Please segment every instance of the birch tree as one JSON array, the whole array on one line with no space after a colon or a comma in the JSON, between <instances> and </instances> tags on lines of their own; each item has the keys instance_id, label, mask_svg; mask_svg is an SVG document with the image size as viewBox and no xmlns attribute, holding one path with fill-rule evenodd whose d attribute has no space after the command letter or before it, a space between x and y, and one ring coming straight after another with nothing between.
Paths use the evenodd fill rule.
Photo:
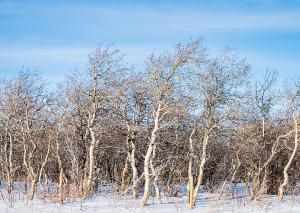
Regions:
<instances>
[{"instance_id":1,"label":"birch tree","mask_svg":"<svg viewBox=\"0 0 300 213\"><path fill-rule=\"evenodd\" d=\"M157 134L170 124L169 122L164 122L166 116L176 112L176 104L172 100L177 81L184 75L184 71L188 66L188 64L194 61L200 62L204 59L203 49L200 45L199 41L194 41L184 45L177 45L173 53L165 53L165 54L158 56L153 55L148 58L147 65L147 73L150 75L149 82L152 88L153 110L153 114L152 119L153 121L151 133L144 161L144 179L145 177L144 191L142 199L142 205L146 206L150 191L150 185L154 175L155 168L153 168L151 164L153 163L157 146ZM156 184L156 197L159 199L159 192ZM157 182L153 183L157 184Z\"/></svg>"},{"instance_id":2,"label":"birch tree","mask_svg":"<svg viewBox=\"0 0 300 213\"><path fill-rule=\"evenodd\" d=\"M111 86L109 84L110 76L115 75L120 72L124 71L124 67L122 63L123 56L120 54L118 49L114 49L109 46L100 46L89 56L88 77L89 84L87 90L87 102L86 106L87 120L87 125L88 133L90 140L88 155L88 159L89 159L85 193L88 195L90 194L91 186L93 179L95 161L94 157L95 153L95 147L99 144L100 140L96 135L97 118L99 120L99 112L104 103L108 100L109 92L107 87Z\"/></svg>"},{"instance_id":3,"label":"birch tree","mask_svg":"<svg viewBox=\"0 0 300 213\"><path fill-rule=\"evenodd\" d=\"M0 161L4 168L6 178L7 186L6 188L9 195L12 193L14 184L14 178L16 170L20 165L15 165L18 163L13 159L16 159L15 155L18 155L17 151L19 147L20 148L15 137L16 127L16 121L15 117L17 116L15 112L16 112L16 100L12 96L14 88L13 82L9 81L4 81L4 79L1 83L1 88L0 92L1 96L0 103L0 117L1 139L1 154Z\"/></svg>"},{"instance_id":4,"label":"birch tree","mask_svg":"<svg viewBox=\"0 0 300 213\"><path fill-rule=\"evenodd\" d=\"M237 111L239 103L239 100L242 96L241 88L245 85L247 76L249 72L249 66L243 59L239 59L237 55L228 49L226 49L223 54L209 61L203 70L200 69L194 86L196 93L195 95L198 114L195 121L195 125L191 132L189 139L190 155L188 170L189 184L188 188L189 196L188 202L191 209L194 206L197 198L199 189L203 182L205 167L208 157L208 151L209 143L213 134L223 126L238 113ZM199 153L195 153L194 146L194 135L197 130L199 132L200 138L197 139L200 147ZM196 156L199 157L199 161L196 166L198 166L198 172L196 175L193 171L193 167Z\"/></svg>"},{"instance_id":5,"label":"birch tree","mask_svg":"<svg viewBox=\"0 0 300 213\"><path fill-rule=\"evenodd\" d=\"M285 165L283 171L284 180L283 181L280 185L278 189L278 194L280 201L281 199L282 201L284 192L289 182L289 173L288 173L293 161L294 160L298 150L299 138L299 118L300 94L300 90L299 83L293 88L286 92L288 95L288 102L287 100L288 106L288 112L291 116L293 130L293 137L294 135L293 142L293 146L291 147L286 143L285 142L285 146L289 151L290 149L291 153L288 159L288 161Z\"/></svg>"},{"instance_id":6,"label":"birch tree","mask_svg":"<svg viewBox=\"0 0 300 213\"><path fill-rule=\"evenodd\" d=\"M137 161L136 154L138 152L137 147L137 137L144 131L145 125L149 116L149 112L150 100L148 99L149 95L145 84L145 80L140 76L129 76L122 81L117 94L115 101L116 105L115 107L118 118L122 121L123 126L126 130L126 144L127 156L125 162L124 168L122 173L121 192L126 191L125 186L125 180L128 174L129 166L132 174L132 190L133 198L138 199L138 188L139 183L138 170L136 165Z\"/></svg>"},{"instance_id":7,"label":"birch tree","mask_svg":"<svg viewBox=\"0 0 300 213\"><path fill-rule=\"evenodd\" d=\"M27 171L28 177L31 183L31 188L28 197L31 201L35 194L37 184L43 172L46 163L47 163L51 148L52 139L50 134L46 134L49 127L48 114L49 112L46 106L51 104L51 100L49 94L46 92L44 84L36 74L31 72L21 72L14 82L13 92L12 96L15 100L16 104L15 107L17 116L15 117L18 121L18 128L21 138L19 138L23 147L23 164Z\"/></svg>"}]
</instances>

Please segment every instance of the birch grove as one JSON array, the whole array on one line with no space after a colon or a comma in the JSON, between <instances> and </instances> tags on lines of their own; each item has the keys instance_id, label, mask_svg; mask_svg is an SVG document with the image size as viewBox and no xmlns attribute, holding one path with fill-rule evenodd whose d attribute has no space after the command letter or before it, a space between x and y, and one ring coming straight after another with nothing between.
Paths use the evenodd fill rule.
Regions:
<instances>
[{"instance_id":1,"label":"birch grove","mask_svg":"<svg viewBox=\"0 0 300 213\"><path fill-rule=\"evenodd\" d=\"M195 208L204 191L219 193L219 199L232 194L235 184L243 184L253 200L261 200L267 194L277 195L280 200L296 191L299 186L299 86L296 79L282 84L277 80L278 72L267 70L263 77L256 77L247 61L233 49L226 48L218 54L209 54L201 39L178 44L160 53L156 52L150 55L142 65L129 64L120 50L111 45L101 44L90 54L85 67L71 72L57 85L50 84L43 80L38 70L23 70L13 78L0 78L0 180L9 196L14 194L16 183L23 183L27 200L32 200L37 197L54 195L55 201L63 204L76 199L86 199L102 193L101 189L108 185L113 186L119 196L129 196L135 199L143 206L150 205L149 199L153 198L153 203L163 203L166 197L186 196L187 206Z\"/></svg>"}]
</instances>

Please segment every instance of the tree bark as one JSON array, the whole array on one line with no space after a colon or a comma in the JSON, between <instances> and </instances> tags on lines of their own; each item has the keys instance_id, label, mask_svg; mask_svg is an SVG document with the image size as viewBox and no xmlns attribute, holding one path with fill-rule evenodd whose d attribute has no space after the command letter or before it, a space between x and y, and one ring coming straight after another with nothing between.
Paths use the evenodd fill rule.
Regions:
<instances>
[{"instance_id":1,"label":"tree bark","mask_svg":"<svg viewBox=\"0 0 300 213\"><path fill-rule=\"evenodd\" d=\"M126 177L128 173L128 157L127 157L122 173L121 180L121 184L120 191L121 193L125 191L125 187Z\"/></svg>"},{"instance_id":2,"label":"tree bark","mask_svg":"<svg viewBox=\"0 0 300 213\"><path fill-rule=\"evenodd\" d=\"M154 125L151 135L150 142L145 156L144 165L144 172L145 178L144 191L142 199L142 206L146 206L149 196L151 179L152 179L150 172L150 161L153 150L155 144L157 132L159 128L159 120L161 112L161 103L159 103L155 114Z\"/></svg>"},{"instance_id":3,"label":"tree bark","mask_svg":"<svg viewBox=\"0 0 300 213\"><path fill-rule=\"evenodd\" d=\"M207 148L209 136L207 132L205 132L202 144L202 150L201 159L199 167L199 172L196 185L195 187L192 186L193 189L192 190L190 193L189 206L191 208L194 206L197 199L199 189L202 183L203 179L204 169L207 158ZM192 188L190 187L189 187L190 189Z\"/></svg>"},{"instance_id":4,"label":"tree bark","mask_svg":"<svg viewBox=\"0 0 300 213\"><path fill-rule=\"evenodd\" d=\"M132 176L133 192L133 198L136 199L138 198L138 171L136 166L135 151L136 153L135 138L135 132L133 132L132 136L131 134L131 139L130 144L131 148L130 152L131 151L129 156L131 168L132 170Z\"/></svg>"},{"instance_id":5,"label":"tree bark","mask_svg":"<svg viewBox=\"0 0 300 213\"><path fill-rule=\"evenodd\" d=\"M36 190L36 185L38 180L36 176L31 180L31 187L30 192L28 196L29 201L30 200L33 200Z\"/></svg>"},{"instance_id":6,"label":"tree bark","mask_svg":"<svg viewBox=\"0 0 300 213\"><path fill-rule=\"evenodd\" d=\"M284 191L289 181L289 178L288 171L296 154L298 147L298 121L295 117L293 118L294 122L295 133L294 140L294 147L291 155L288 162L285 167L283 172L284 176L284 180L282 184L280 186L278 190L279 199L282 200L283 198Z\"/></svg>"},{"instance_id":7,"label":"tree bark","mask_svg":"<svg viewBox=\"0 0 300 213\"><path fill-rule=\"evenodd\" d=\"M193 167L194 151L193 137L195 133L195 129L193 129L189 137L189 148L190 153L189 157L188 174L188 199L189 207L192 208L193 208L192 202L194 194L194 178L192 168Z\"/></svg>"},{"instance_id":8,"label":"tree bark","mask_svg":"<svg viewBox=\"0 0 300 213\"><path fill-rule=\"evenodd\" d=\"M150 166L152 174L153 178L154 176L153 183L155 191L155 195L158 202L161 203L162 203L160 194L160 190L158 184L158 180L159 180L157 172L154 167L153 162L154 157L155 159L155 151L156 147L154 144L152 156L150 159Z\"/></svg>"},{"instance_id":9,"label":"tree bark","mask_svg":"<svg viewBox=\"0 0 300 213\"><path fill-rule=\"evenodd\" d=\"M85 196L89 196L90 194L91 187L91 183L93 178L94 162L94 151L96 142L95 135L94 131L92 127L89 127L89 129L91 137L91 141L89 149L89 164L88 175L86 185Z\"/></svg>"},{"instance_id":10,"label":"tree bark","mask_svg":"<svg viewBox=\"0 0 300 213\"><path fill-rule=\"evenodd\" d=\"M63 170L64 169L60 168L59 183L59 201L62 205L64 202L64 193L63 178Z\"/></svg>"}]
</instances>

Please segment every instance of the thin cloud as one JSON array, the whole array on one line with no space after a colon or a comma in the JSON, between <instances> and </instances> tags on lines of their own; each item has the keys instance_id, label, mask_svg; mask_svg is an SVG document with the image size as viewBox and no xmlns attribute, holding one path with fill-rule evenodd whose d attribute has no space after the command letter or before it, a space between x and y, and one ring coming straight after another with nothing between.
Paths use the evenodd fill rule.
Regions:
<instances>
[{"instance_id":1,"label":"thin cloud","mask_svg":"<svg viewBox=\"0 0 300 213\"><path fill-rule=\"evenodd\" d=\"M229 2L239 2L226 0L214 1L214 6L209 6L205 3L188 4L169 1L159 4L132 3L127 4L83 3L63 1L55 4L45 1L33 1L24 2L16 1L0 1L0 62L8 68L12 63L23 64L31 64L49 69L54 66L58 69L63 63L61 70L67 71L66 68L86 63L87 56L99 42L115 42L117 47L124 51L127 60L132 63L141 63L153 51L159 52L163 49L168 48L174 43L204 36L210 43L209 48L215 44L219 50L225 45L232 45L237 48L245 49L251 51L242 55L249 58L251 63L265 67L272 64L277 68L287 67L294 69L300 65L294 61L299 55L297 42L299 37L300 29L300 7L285 7L281 9L273 2L268 0L256 1L247 0L247 5L252 2L251 8L240 7L240 3L233 6ZM268 53L273 53L276 48L278 56L286 55L291 60L278 60L274 57L264 58ZM262 4L269 9L257 9L254 4ZM292 33L294 37L286 37ZM259 56L253 58L252 53ZM294 44L286 45L287 41ZM262 52L266 55L262 56Z\"/></svg>"},{"instance_id":2,"label":"thin cloud","mask_svg":"<svg viewBox=\"0 0 300 213\"><path fill-rule=\"evenodd\" d=\"M81 62L85 60L93 48L86 47L82 48L70 47L56 47L38 48L32 47L30 48L8 48L0 49L0 61L5 61L10 60L12 61L17 60L15 61L22 60L28 60L38 62L45 62L43 61L52 62L63 62L74 61Z\"/></svg>"},{"instance_id":3,"label":"thin cloud","mask_svg":"<svg viewBox=\"0 0 300 213\"><path fill-rule=\"evenodd\" d=\"M12 16L28 18L34 18L38 17L42 20L47 20L48 24L54 23L59 26L66 26L66 31L72 30L67 28L74 28L73 30L88 30L92 33L100 31L105 34L112 34L118 30L121 35L133 33L142 34L155 34L155 32L161 32L167 29L177 31L191 31L199 28L203 31L246 30L294 30L300 28L300 10L285 10L249 11L238 8L228 9L205 9L205 5L202 7L198 6L194 7L184 6L179 6L175 4L171 4L154 7L150 7L139 5L135 5L127 6L123 5L119 6L97 5L73 4L67 3L46 5L40 4L21 4L13 3L0 5L1 12L4 19L0 23L3 23L6 17ZM108 27L109 31L103 31L104 27ZM13 21L7 18L7 21L11 22ZM40 20L31 20L35 22ZM24 23L29 25L31 23Z\"/></svg>"}]
</instances>

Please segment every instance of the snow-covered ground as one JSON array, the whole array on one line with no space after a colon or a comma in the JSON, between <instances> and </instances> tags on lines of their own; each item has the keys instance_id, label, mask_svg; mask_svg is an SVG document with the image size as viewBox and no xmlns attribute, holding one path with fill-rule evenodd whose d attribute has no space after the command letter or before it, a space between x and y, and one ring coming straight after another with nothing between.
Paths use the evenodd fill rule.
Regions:
<instances>
[{"instance_id":1,"label":"snow-covered ground","mask_svg":"<svg viewBox=\"0 0 300 213\"><path fill-rule=\"evenodd\" d=\"M149 205L146 207L140 207L140 200L134 200L129 197L131 196L119 196L111 190L106 190L105 188L95 196L91 198L83 200L70 201L63 205L53 202L50 197L37 198L32 201L27 201L26 197L20 188L16 187L13 197L12 208L7 199L7 194L1 185L0 212L7 213L5 212L13 213L17 212L24 213L30 213L34 212L43 213L86 212L120 212L125 213L129 212L144 213L157 213L186 212L268 212L300 212L300 196L286 196L283 201L279 201L276 196L271 196L265 197L262 201L256 202L250 201L249 197L245 196L243 192L235 191L234 199L218 199L218 195L205 192L200 193L195 209L188 209L185 196L173 198L175 197L165 198L164 196L162 205L152 198L149 199ZM41 197L40 193L37 197Z\"/></svg>"}]
</instances>

